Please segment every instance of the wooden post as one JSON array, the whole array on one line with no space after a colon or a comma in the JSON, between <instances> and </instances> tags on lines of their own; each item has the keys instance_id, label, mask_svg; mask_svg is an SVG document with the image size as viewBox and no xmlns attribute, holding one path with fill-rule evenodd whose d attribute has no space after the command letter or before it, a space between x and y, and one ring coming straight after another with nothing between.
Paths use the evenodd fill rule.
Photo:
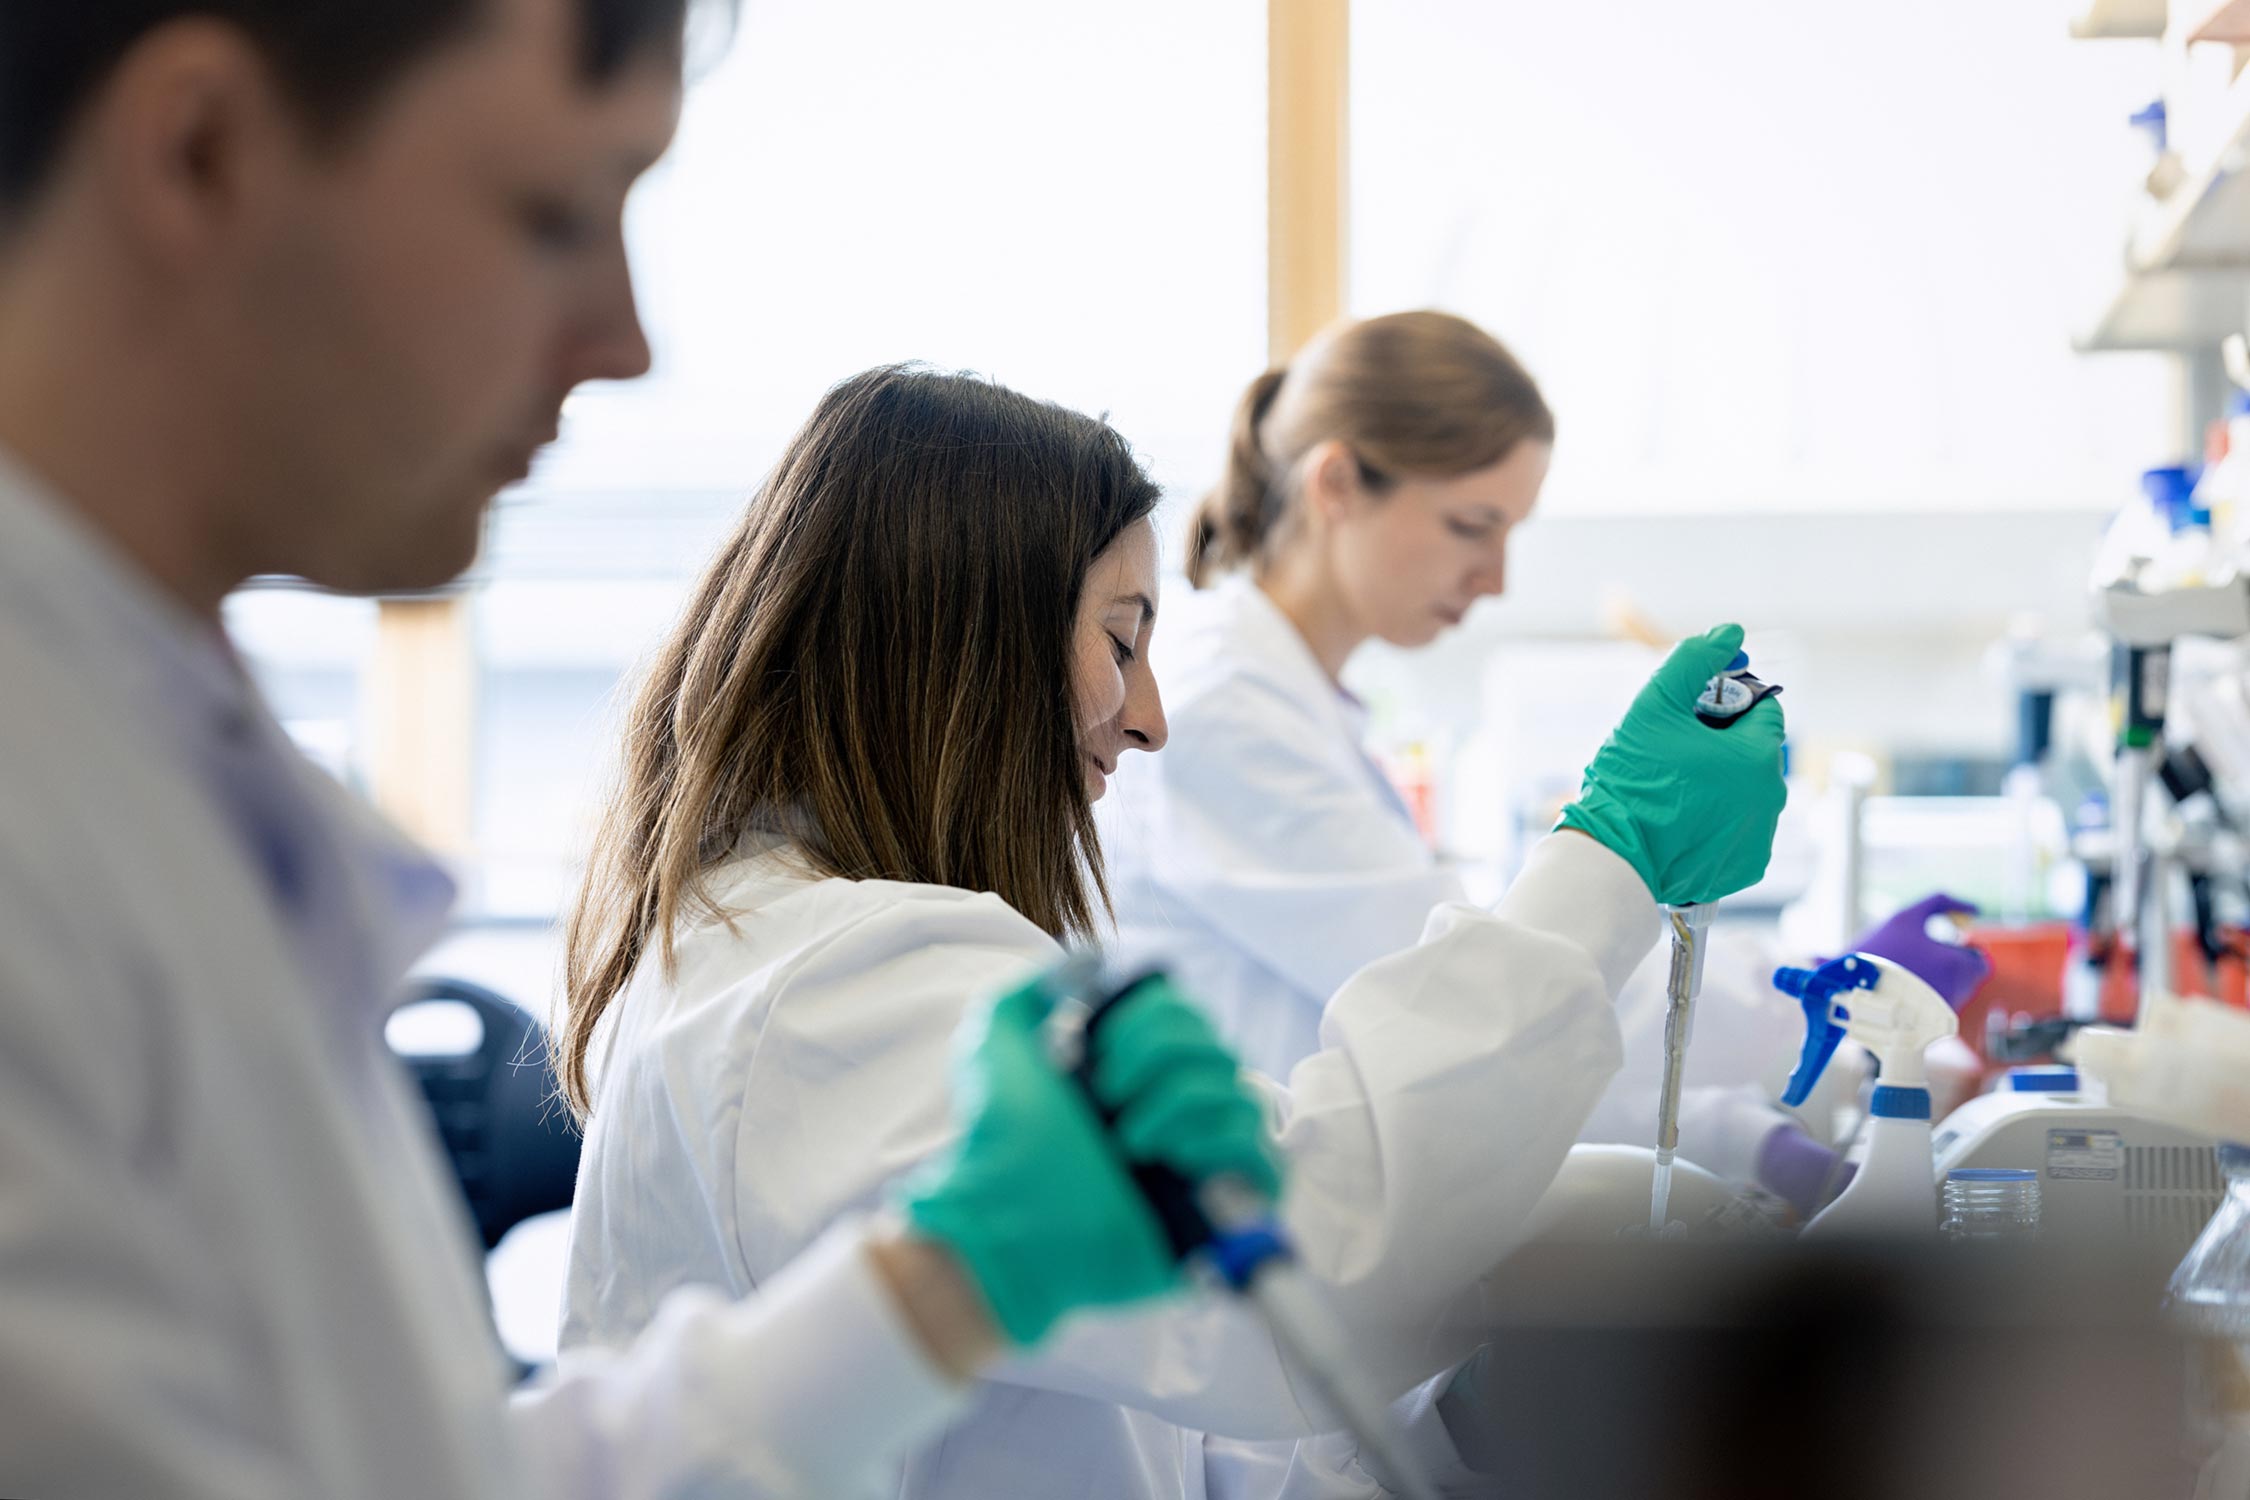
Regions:
<instances>
[{"instance_id":1,"label":"wooden post","mask_svg":"<svg viewBox=\"0 0 2250 1500\"><path fill-rule=\"evenodd\" d=\"M1318 330L1339 318L1345 310L1348 261L1348 190L1349 0L1269 0L1268 264L1270 362L1282 365Z\"/></svg>"},{"instance_id":2,"label":"wooden post","mask_svg":"<svg viewBox=\"0 0 2250 1500\"><path fill-rule=\"evenodd\" d=\"M464 595L381 600L375 657L367 688L366 717L371 730L370 791L375 804L405 832L440 856L465 856L471 846L475 713L475 664L468 599Z\"/></svg>"}]
</instances>

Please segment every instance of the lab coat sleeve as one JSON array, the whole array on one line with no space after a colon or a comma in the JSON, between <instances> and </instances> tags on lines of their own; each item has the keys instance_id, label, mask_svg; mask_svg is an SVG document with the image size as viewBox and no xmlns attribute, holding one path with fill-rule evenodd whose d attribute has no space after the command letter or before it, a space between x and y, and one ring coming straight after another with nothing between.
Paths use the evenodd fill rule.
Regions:
<instances>
[{"instance_id":1,"label":"lab coat sleeve","mask_svg":"<svg viewBox=\"0 0 2250 1500\"><path fill-rule=\"evenodd\" d=\"M1181 707L1172 717L1167 751L1142 768L1148 793L1142 813L1148 875L1259 962L1309 996L1329 997L1370 958L1412 946L1437 904L1462 897L1458 881L1437 863L1412 826L1382 796L1353 747L1345 760L1333 726L1320 723L1305 706L1254 679L1240 678Z\"/></svg>"},{"instance_id":2,"label":"lab coat sleeve","mask_svg":"<svg viewBox=\"0 0 2250 1500\"><path fill-rule=\"evenodd\" d=\"M59 909L0 864L0 1301L0 1495L150 1495L176 1500L299 1500L319 1487L291 1458L287 1434L262 1430L240 1397L267 1373L249 1324L231 1318L226 1266L203 1248L202 1206L172 1185L175 1139L164 1102L177 1081L162 981L89 912ZM964 1398L922 1355L866 1261L857 1228L843 1225L749 1301L730 1305L712 1293L682 1292L631 1351L592 1358L504 1410L497 1386L479 1420L513 1429L524 1496L624 1500L693 1493L706 1480L744 1498L846 1495L947 1421Z\"/></svg>"},{"instance_id":3,"label":"lab coat sleeve","mask_svg":"<svg viewBox=\"0 0 2250 1500\"><path fill-rule=\"evenodd\" d=\"M278 1500L308 1492L310 1481L242 1419L236 1392L255 1385L252 1351L213 1333L216 1284L195 1204L177 1187L165 1100L172 1084L164 994L157 977L89 912L50 901L35 876L0 865L0 1397L0 1495L162 1495L183 1500Z\"/></svg>"},{"instance_id":4,"label":"lab coat sleeve","mask_svg":"<svg viewBox=\"0 0 2250 1500\"><path fill-rule=\"evenodd\" d=\"M734 1304L701 1287L675 1292L640 1338L625 1350L592 1349L570 1356L550 1379L515 1396L509 1412L526 1482L522 1493L554 1500L654 1500L688 1493L763 1498L862 1494L960 1410L967 1395L924 1357L870 1264L858 1224L837 1225L754 1296Z\"/></svg>"},{"instance_id":5,"label":"lab coat sleeve","mask_svg":"<svg viewBox=\"0 0 2250 1500\"><path fill-rule=\"evenodd\" d=\"M1620 1055L1610 996L1656 933L1655 906L1632 869L1591 841L1569 833L1542 843L1496 914L1452 905L1433 916L1424 942L1362 970L1332 1001L1322 1027L1326 1049L1296 1068L1287 1088L1258 1079L1291 1167L1285 1219L1363 1354L1362 1372L1396 1396L1469 1352L1448 1343L1447 1308L1509 1250ZM885 1184L942 1148L952 1133L944 1088L953 1032L964 1007L1057 955L1047 937L992 897L907 902L855 925L781 975L743 1091L734 1193L738 1232L753 1275L784 1264L839 1211L878 1202ZM1298 1437L1326 1424L1292 1380L1266 1331L1241 1304L1202 1292L1147 1310L1068 1318L1048 1344L997 1369L994 1380L1133 1406L1199 1431L1244 1438Z\"/></svg>"},{"instance_id":6,"label":"lab coat sleeve","mask_svg":"<svg viewBox=\"0 0 2250 1500\"><path fill-rule=\"evenodd\" d=\"M1327 1284L1332 1308L1352 1338L1363 1376L1395 1397L1469 1353L1446 1311L1459 1295L1517 1245L1528 1212L1545 1190L1622 1053L1609 1001L1656 935L1656 908L1643 882L1622 860L1589 839L1562 833L1542 842L1495 913L1453 904L1432 915L1423 942L1361 969L1332 1000L1322 1020L1323 1049L1294 1069L1286 1087L1260 1080L1291 1172L1283 1215L1307 1266ZM1204 1297L1156 1314L1081 1320L1008 1378L1140 1407L1205 1432L1244 1439L1300 1435L1325 1425L1294 1388L1269 1339L1238 1307Z\"/></svg>"}]
</instances>

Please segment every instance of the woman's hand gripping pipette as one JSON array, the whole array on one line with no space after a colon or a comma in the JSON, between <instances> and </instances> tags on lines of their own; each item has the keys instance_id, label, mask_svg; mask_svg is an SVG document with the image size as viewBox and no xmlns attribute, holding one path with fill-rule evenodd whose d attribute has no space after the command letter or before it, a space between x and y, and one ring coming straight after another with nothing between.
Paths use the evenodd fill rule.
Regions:
<instances>
[{"instance_id":1,"label":"woman's hand gripping pipette","mask_svg":"<svg viewBox=\"0 0 2250 1500\"><path fill-rule=\"evenodd\" d=\"M1672 937L1655 1165L1652 1181L1650 1233L1661 1234L1668 1223L1668 1202L1679 1132L1678 1121L1686 1051L1692 1038L1694 1004L1700 990L1706 951L1706 936L1717 902L1709 901L1672 905L1667 908ZM1725 671L1711 677L1695 706L1696 717L1709 727L1724 730L1740 720L1761 702L1782 691L1750 675L1748 655L1738 652Z\"/></svg>"},{"instance_id":2,"label":"woman's hand gripping pipette","mask_svg":"<svg viewBox=\"0 0 2250 1500\"><path fill-rule=\"evenodd\" d=\"M1565 810L1561 825L1593 836L1631 863L1668 911L1673 937L1651 1214L1652 1233L1665 1227L1685 1057L1702 973L1705 938L1715 901L1762 878L1786 791L1781 774L1782 716L1772 699L1780 690L1749 675L1740 627L1727 624L1679 643L1642 692L1588 769L1579 799ZM1681 769L1690 773L1682 796Z\"/></svg>"},{"instance_id":3,"label":"woman's hand gripping pipette","mask_svg":"<svg viewBox=\"0 0 2250 1500\"><path fill-rule=\"evenodd\" d=\"M1349 1343L1274 1213L1281 1177L1260 1133L1244 1132L1236 1063L1197 1007L1184 1000L1162 972L1145 972L1115 989L1086 991L1090 968L1075 969L1079 1001L1058 1007L1057 1051L1113 1134L1179 1265L1196 1264L1257 1309L1281 1351L1340 1428L1348 1429L1408 1500L1436 1500L1436 1493L1408 1446L1394 1434L1389 1405L1358 1378ZM1148 1089L1156 1079L1166 1080L1160 1097Z\"/></svg>"},{"instance_id":4,"label":"woman's hand gripping pipette","mask_svg":"<svg viewBox=\"0 0 2250 1500\"><path fill-rule=\"evenodd\" d=\"M1764 875L1787 790L1782 775L1783 717L1770 687L1736 673L1743 638L1740 626L1724 625L1682 641L1636 696L1623 719L1589 763L1578 798L1563 810L1560 826L1596 839L1633 866L1659 904L1675 906L1711 903L1755 884ZM1724 677L1752 698L1719 734L1695 709L1716 677ZM1734 688L1720 688L1727 701L1735 701Z\"/></svg>"}]
</instances>

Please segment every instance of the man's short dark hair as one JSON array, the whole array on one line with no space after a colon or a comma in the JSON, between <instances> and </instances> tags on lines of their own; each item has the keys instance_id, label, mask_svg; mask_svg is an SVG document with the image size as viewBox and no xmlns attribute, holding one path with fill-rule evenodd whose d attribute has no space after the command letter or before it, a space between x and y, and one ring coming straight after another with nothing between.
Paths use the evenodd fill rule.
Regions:
<instances>
[{"instance_id":1,"label":"man's short dark hair","mask_svg":"<svg viewBox=\"0 0 2250 1500\"><path fill-rule=\"evenodd\" d=\"M63 148L71 123L134 44L154 28L186 16L206 16L236 25L266 50L313 126L333 130L349 125L394 81L430 51L466 33L496 0L0 0L0 212L20 208L38 191ZM604 82L647 49L679 49L691 0L575 0L582 22L583 64L588 82Z\"/></svg>"}]
</instances>

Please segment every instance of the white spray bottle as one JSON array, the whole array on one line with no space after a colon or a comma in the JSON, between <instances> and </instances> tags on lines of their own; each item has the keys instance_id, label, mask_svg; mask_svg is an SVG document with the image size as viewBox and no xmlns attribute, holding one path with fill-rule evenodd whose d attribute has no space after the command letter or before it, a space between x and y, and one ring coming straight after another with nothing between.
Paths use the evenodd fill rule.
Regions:
<instances>
[{"instance_id":1,"label":"white spray bottle","mask_svg":"<svg viewBox=\"0 0 2250 1500\"><path fill-rule=\"evenodd\" d=\"M1847 1034L1876 1054L1882 1068L1871 1104L1866 1157L1846 1189L1807 1224L1807 1234L1859 1237L1934 1236L1938 1222L1930 1102L1923 1056L1926 1046L1957 1031L1956 1014L1934 990L1911 971L1880 957L1853 953L1810 970L1783 968L1774 975L1777 987L1800 999L1807 1017L1807 1034L1800 1062L1783 1098L1793 1106L1803 1102Z\"/></svg>"}]
</instances>

